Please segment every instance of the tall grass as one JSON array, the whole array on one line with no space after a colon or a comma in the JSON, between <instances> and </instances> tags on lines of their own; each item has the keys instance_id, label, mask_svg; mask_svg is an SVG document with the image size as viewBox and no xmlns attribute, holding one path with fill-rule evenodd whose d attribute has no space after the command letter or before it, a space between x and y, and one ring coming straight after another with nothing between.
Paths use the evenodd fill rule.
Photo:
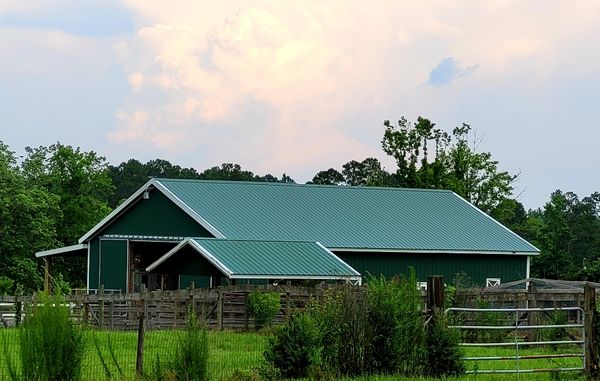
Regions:
<instances>
[{"instance_id":1,"label":"tall grass","mask_svg":"<svg viewBox=\"0 0 600 381\"><path fill-rule=\"evenodd\" d=\"M23 323L19 328L19 345L20 349L19 358L21 371L11 370L10 375L13 380L40 381L76 381L80 380L85 347L84 335L81 329L73 324L69 317L69 310L61 296L49 296L43 293L38 293L36 303L26 308L26 317Z\"/></svg>"},{"instance_id":2,"label":"tall grass","mask_svg":"<svg viewBox=\"0 0 600 381\"><path fill-rule=\"evenodd\" d=\"M151 374L146 378L150 380L189 381L205 381L209 379L208 374L208 363L209 359L208 338L206 329L200 325L195 314L191 310L188 314L188 319L185 332L180 336L178 345L176 348L174 358L163 363L157 353Z\"/></svg>"}]
</instances>

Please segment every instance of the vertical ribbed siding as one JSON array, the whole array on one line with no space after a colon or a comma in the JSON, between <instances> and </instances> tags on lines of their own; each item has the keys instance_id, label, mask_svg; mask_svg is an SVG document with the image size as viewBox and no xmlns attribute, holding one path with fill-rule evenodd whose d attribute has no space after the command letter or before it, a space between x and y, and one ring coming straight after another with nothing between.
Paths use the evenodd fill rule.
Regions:
<instances>
[{"instance_id":1,"label":"vertical ribbed siding","mask_svg":"<svg viewBox=\"0 0 600 381\"><path fill-rule=\"evenodd\" d=\"M375 276L383 275L389 278L408 273L410 267L414 268L419 281L426 281L428 275L444 275L446 283L452 283L456 277L466 277L463 281L484 287L486 278L501 278L502 283L523 279L526 277L527 256L499 255L477 255L421 254L391 253L359 253L337 252L338 257L343 260L364 275L368 273Z\"/></svg>"}]
</instances>

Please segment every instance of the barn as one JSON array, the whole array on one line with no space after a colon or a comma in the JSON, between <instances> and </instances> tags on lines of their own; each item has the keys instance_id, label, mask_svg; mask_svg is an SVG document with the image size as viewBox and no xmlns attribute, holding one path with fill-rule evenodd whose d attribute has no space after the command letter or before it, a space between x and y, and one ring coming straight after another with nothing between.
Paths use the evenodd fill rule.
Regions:
<instances>
[{"instance_id":1,"label":"barn","mask_svg":"<svg viewBox=\"0 0 600 381\"><path fill-rule=\"evenodd\" d=\"M456 194L451 191L396 188L307 185L268 183L164 179L156 178L149 181L83 236L77 245L35 253L46 260L47 272L51 272L51 259L54 255L87 257L87 288L91 290L100 287L128 292L139 291L142 285L151 290L184 288L193 280L197 287L213 287L226 284L259 284L310 280L361 283L369 274L390 277L406 273L409 267L414 267L418 279L424 281L428 275L440 274L451 280L459 273L479 285L508 282L529 277L530 257L539 254L539 250Z\"/></svg>"}]
</instances>

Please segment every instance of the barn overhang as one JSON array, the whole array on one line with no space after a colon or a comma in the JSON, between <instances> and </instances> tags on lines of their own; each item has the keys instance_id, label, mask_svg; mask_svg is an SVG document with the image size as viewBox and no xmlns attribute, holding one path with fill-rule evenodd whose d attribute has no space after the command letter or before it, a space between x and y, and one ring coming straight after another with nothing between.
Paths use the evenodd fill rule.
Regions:
<instances>
[{"instance_id":1,"label":"barn overhang","mask_svg":"<svg viewBox=\"0 0 600 381\"><path fill-rule=\"evenodd\" d=\"M53 256L82 257L86 257L88 254L88 244L78 244L59 248L36 252L35 255L38 258L43 258L45 263L44 280L44 290L50 293L51 284L52 258Z\"/></svg>"},{"instance_id":2,"label":"barn overhang","mask_svg":"<svg viewBox=\"0 0 600 381\"><path fill-rule=\"evenodd\" d=\"M191 249L226 277L230 279L277 279L288 280L301 279L324 280L343 280L360 285L362 277L359 273L318 242L292 241L261 241L214 239L200 239L190 238L183 241L146 268L148 272L152 271L164 265L186 250Z\"/></svg>"},{"instance_id":3,"label":"barn overhang","mask_svg":"<svg viewBox=\"0 0 600 381\"><path fill-rule=\"evenodd\" d=\"M60 256L66 256L64 255L73 256L87 256L87 252L88 246L87 244L79 244L75 245L67 246L60 248L54 249L36 252L35 256L39 258L41 257Z\"/></svg>"}]
</instances>

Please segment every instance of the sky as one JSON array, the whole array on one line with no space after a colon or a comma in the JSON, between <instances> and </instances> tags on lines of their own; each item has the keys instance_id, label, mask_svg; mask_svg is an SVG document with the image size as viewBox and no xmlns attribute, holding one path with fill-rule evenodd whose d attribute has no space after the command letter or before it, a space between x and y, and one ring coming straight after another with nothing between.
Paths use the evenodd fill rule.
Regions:
<instances>
[{"instance_id":1,"label":"sky","mask_svg":"<svg viewBox=\"0 0 600 381\"><path fill-rule=\"evenodd\" d=\"M302 183L321 170L373 156L381 160L389 171L395 170L394 161L381 150L384 120L428 118L447 131L466 122L471 125L481 140L477 150L490 152L502 170L520 174L515 193L526 208L542 207L553 190L573 191L583 197L600 190L600 127L600 0L377 1L368 2L349 0L308 1L86 0L0 0L0 140L22 156L26 146L45 146L58 142L95 151L115 165L132 157L144 162L158 157L199 171L230 161L258 174L288 175Z\"/></svg>"}]
</instances>

